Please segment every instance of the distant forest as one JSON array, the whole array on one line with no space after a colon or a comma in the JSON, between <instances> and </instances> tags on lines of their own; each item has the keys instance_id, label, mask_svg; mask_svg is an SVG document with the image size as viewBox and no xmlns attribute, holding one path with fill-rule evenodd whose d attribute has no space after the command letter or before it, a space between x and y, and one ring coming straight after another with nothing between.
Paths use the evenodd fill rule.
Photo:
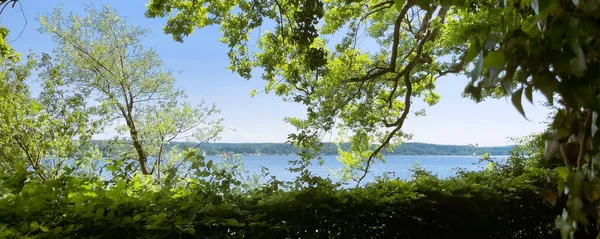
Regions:
<instances>
[{"instance_id":1,"label":"distant forest","mask_svg":"<svg viewBox=\"0 0 600 239\"><path fill-rule=\"evenodd\" d=\"M384 155L471 155L475 154L488 153L492 155L508 155L513 146L485 147L479 147L463 145L443 145L420 143L405 143L394 149L393 152L383 152ZM198 148L207 155L220 155L224 153L229 153L247 155L293 155L297 153L296 147L285 143L203 143ZM337 155L337 145L330 143L326 143L321 153L325 155ZM195 147L199 144L191 142L172 142L170 147L176 146L181 148L188 147ZM108 141L94 141L101 149L105 147ZM350 143L341 144L342 149L348 150Z\"/></svg>"}]
</instances>

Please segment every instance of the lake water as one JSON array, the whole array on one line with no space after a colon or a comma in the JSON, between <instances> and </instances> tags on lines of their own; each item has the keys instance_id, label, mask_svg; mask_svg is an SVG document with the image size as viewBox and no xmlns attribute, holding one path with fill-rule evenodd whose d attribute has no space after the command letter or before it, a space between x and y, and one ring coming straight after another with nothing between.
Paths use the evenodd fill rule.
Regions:
<instances>
[{"instance_id":1,"label":"lake water","mask_svg":"<svg viewBox=\"0 0 600 239\"><path fill-rule=\"evenodd\" d=\"M371 165L370 172L365 178L364 182L372 181L378 176L382 176L387 173L392 178L410 179L411 175L411 170L416 162L420 167L437 175L441 178L446 178L454 175L459 167L468 171L482 170L487 164L487 162L478 163L481 156L386 156L386 163L378 162ZM261 167L265 167L269 169L270 174L276 176L278 180L287 181L292 181L298 174L286 170L291 166L287 161L297 159L297 156L241 156L245 168L251 173L261 173ZM320 165L315 161L310 167L310 171L315 174L325 178L329 177L335 182L340 180L333 175L332 171L337 171L344 166L337 160L336 156L323 156L324 164ZM216 162L223 160L218 156L206 156ZM493 159L498 160L504 160L509 156L494 156Z\"/></svg>"}]
</instances>

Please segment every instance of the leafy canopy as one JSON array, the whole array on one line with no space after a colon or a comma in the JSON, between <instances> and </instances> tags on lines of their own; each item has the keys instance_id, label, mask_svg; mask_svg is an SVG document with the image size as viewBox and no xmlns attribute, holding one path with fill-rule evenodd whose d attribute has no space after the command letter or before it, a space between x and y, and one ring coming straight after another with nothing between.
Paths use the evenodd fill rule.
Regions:
<instances>
[{"instance_id":1,"label":"leafy canopy","mask_svg":"<svg viewBox=\"0 0 600 239\"><path fill-rule=\"evenodd\" d=\"M435 79L447 74L464 73L472 79L464 93L477 101L490 97L509 96L516 109L526 117L522 104L523 97L532 102L533 91L540 91L552 105L557 97L562 102L552 125L554 139L566 140L570 136L580 136L579 164L561 177L569 198L566 212L556 220L563 237L568 237L579 229L574 222L589 225L588 215L600 218L595 211L581 212L585 205L597 205L598 197L588 197L598 191L596 186L600 150L600 121L596 116L600 112L598 52L600 40L599 1L537 0L528 1L464 0L326 1L310 0L212 1L150 0L146 14L150 17L169 17L164 31L180 41L198 28L219 23L223 34L222 41L230 47L231 69L250 79L252 68L262 68L262 78L268 82L265 91L273 91L285 99L300 102L307 106L307 118L288 120L300 130L300 134L290 136L291 140L304 146L319 144L318 133L338 127L353 146L349 152L341 152L342 159L352 170L367 171L374 158L380 158L382 149L407 137L401 130L414 98L420 98L433 105L440 98L433 92ZM257 51L249 51L251 31L260 30L262 26L274 26L259 35ZM364 40L377 43L374 50L366 50L358 45ZM342 40L336 40L335 33L342 33Z\"/></svg>"},{"instance_id":2,"label":"leafy canopy","mask_svg":"<svg viewBox=\"0 0 600 239\"><path fill-rule=\"evenodd\" d=\"M139 165L140 171L144 174L154 174L160 178L161 168L169 164L166 158L167 153L166 146L175 139L192 139L198 142L214 140L222 129L219 118L214 118L218 111L214 105L207 105L202 101L197 106L187 102L184 92L174 87L175 79L171 71L167 69L155 51L143 47L141 41L149 31L132 25L107 5L100 8L86 8L87 16L81 17L73 14L65 15L59 7L53 13L40 16L41 32L51 35L57 44L52 57L48 54L42 57L47 67L46 74L53 79L54 87L71 91L88 99L85 103L94 109L94 115L101 119L104 125L116 126L119 133L129 136L124 140L130 140L135 151L128 155L124 155L124 159L130 161L126 164L120 163L112 168L123 166L129 168L133 167L130 159L135 159Z\"/></svg>"}]
</instances>

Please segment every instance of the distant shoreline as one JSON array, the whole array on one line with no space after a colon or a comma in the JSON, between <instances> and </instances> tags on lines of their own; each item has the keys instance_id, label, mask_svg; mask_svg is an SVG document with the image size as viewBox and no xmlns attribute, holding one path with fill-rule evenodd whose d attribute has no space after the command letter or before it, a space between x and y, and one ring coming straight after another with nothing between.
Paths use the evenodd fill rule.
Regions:
<instances>
[{"instance_id":1,"label":"distant shoreline","mask_svg":"<svg viewBox=\"0 0 600 239\"><path fill-rule=\"evenodd\" d=\"M389 154L384 156L410 156L431 157L455 157L453 156L460 157L469 156L476 157L484 156L482 155L469 155L465 154L449 155L421 155L413 154L409 155L403 154ZM286 155L280 154L266 155L260 154L262 155L250 154L233 154L236 156L255 156L259 157L268 156L298 156L296 155ZM490 157L506 157L511 156L508 154L504 154L506 155L490 155ZM322 156L338 156L340 155L329 154L327 155L319 155ZM224 155L205 155L206 157L211 156L218 156L220 157Z\"/></svg>"},{"instance_id":2,"label":"distant shoreline","mask_svg":"<svg viewBox=\"0 0 600 239\"><path fill-rule=\"evenodd\" d=\"M482 155L485 153L492 155L509 155L515 145L488 147L478 147L471 145L442 145L410 142L402 144L391 151L382 152L384 156L398 155L399 156L465 156ZM218 156L225 153L249 156L288 156L297 154L298 149L290 144L286 143L203 143L198 147L203 155L209 155ZM332 143L324 143L318 155L333 156L338 155L338 147L347 152L350 147L349 143L334 144ZM174 147L183 148L194 148L198 146L198 142L173 142L167 146L167 150ZM93 142L101 149L105 149L109 142L105 140L94 140ZM125 146L125 150L129 150L127 149L132 146ZM373 144L372 148L373 150L377 147Z\"/></svg>"}]
</instances>

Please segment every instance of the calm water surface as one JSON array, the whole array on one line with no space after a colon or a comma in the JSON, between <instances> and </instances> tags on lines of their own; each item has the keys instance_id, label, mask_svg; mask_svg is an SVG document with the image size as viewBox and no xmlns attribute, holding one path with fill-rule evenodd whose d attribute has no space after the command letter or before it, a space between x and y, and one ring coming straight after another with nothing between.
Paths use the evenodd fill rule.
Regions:
<instances>
[{"instance_id":1,"label":"calm water surface","mask_svg":"<svg viewBox=\"0 0 600 239\"><path fill-rule=\"evenodd\" d=\"M365 179L365 181L372 181L378 176L382 176L386 174L393 178L398 177L402 179L410 179L411 175L410 171L417 162L420 167L437 175L441 178L446 178L454 175L459 167L460 168L471 171L480 170L487 166L487 162L479 163L480 156L386 156L386 163L377 162L371 165L370 172ZM297 156L241 156L244 166L251 174L256 173L261 174L261 167L265 167L269 169L270 174L276 176L278 180L289 181L293 180L298 174L286 170L291 166L287 161L297 159ZM330 177L334 182L340 180L332 173L338 171L343 165L337 160L336 156L324 156L324 165L320 165L315 161L310 167L311 172L317 175L325 178ZM218 156L206 156L216 162L222 159ZM507 158L507 156L494 156L493 159L502 160Z\"/></svg>"}]
</instances>

